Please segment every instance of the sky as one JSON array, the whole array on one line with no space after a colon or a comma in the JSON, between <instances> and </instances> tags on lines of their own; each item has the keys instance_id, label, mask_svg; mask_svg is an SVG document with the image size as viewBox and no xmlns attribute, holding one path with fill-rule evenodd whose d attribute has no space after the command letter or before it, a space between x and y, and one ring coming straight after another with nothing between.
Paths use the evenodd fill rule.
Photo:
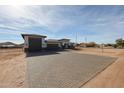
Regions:
<instances>
[{"instance_id":1,"label":"sky","mask_svg":"<svg viewBox=\"0 0 124 93\"><path fill-rule=\"evenodd\" d=\"M9 41L17 43L23 43L24 41L22 37L21 38L21 34L35 34L46 35L48 40L49 39L56 39L67 38L71 39L72 43L76 41L76 35L77 37L77 41L80 42L86 42L87 38L87 42L106 43L114 43L116 39L120 38L124 38L124 6L95 6L77 5L79 6L74 5L70 5L66 6L67 5L59 6L52 5L48 6L39 5L21 6L10 6L0 5L0 42L4 42Z\"/></svg>"}]
</instances>

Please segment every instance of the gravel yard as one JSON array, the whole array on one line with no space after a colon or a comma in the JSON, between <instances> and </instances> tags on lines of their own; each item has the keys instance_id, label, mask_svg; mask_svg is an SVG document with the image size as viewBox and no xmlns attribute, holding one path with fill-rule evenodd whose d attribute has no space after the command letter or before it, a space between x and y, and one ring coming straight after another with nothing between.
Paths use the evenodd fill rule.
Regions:
<instances>
[{"instance_id":1,"label":"gravel yard","mask_svg":"<svg viewBox=\"0 0 124 93\"><path fill-rule=\"evenodd\" d=\"M58 88L65 87L80 87L86 83L87 81L91 79L100 72L102 71L108 66L113 63L116 59L117 58L110 57L106 57L94 55L81 54L67 51L68 52L64 51L64 52L51 53L39 54L35 54L37 53L32 54L28 57L26 58L27 62L27 78L29 86L30 87L60 87Z\"/></svg>"}]
</instances>

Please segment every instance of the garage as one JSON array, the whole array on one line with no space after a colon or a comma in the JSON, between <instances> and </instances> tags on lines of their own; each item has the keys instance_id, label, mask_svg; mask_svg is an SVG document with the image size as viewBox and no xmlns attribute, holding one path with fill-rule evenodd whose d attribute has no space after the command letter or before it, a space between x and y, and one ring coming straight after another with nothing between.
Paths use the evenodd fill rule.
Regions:
<instances>
[{"instance_id":1,"label":"garage","mask_svg":"<svg viewBox=\"0 0 124 93\"><path fill-rule=\"evenodd\" d=\"M48 50L52 50L61 49L62 48L61 43L62 42L54 39L50 39L48 40L47 41L47 48Z\"/></svg>"}]
</instances>

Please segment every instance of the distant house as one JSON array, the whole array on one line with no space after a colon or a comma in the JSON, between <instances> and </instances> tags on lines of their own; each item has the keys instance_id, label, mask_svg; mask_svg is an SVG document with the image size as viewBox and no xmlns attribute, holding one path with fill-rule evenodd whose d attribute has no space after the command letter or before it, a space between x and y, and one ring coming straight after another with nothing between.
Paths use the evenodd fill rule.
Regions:
<instances>
[{"instance_id":1,"label":"distant house","mask_svg":"<svg viewBox=\"0 0 124 93\"><path fill-rule=\"evenodd\" d=\"M46 36L33 34L22 34L23 39L25 40L24 45L25 52L26 51L41 51L42 49L46 48L46 45L45 40Z\"/></svg>"},{"instance_id":2,"label":"distant house","mask_svg":"<svg viewBox=\"0 0 124 93\"><path fill-rule=\"evenodd\" d=\"M18 45L11 42L2 42L4 43L0 43L0 48L13 48L17 46Z\"/></svg>"},{"instance_id":3,"label":"distant house","mask_svg":"<svg viewBox=\"0 0 124 93\"><path fill-rule=\"evenodd\" d=\"M62 48L69 48L71 46L70 39L61 39L57 41L61 41Z\"/></svg>"},{"instance_id":4,"label":"distant house","mask_svg":"<svg viewBox=\"0 0 124 93\"><path fill-rule=\"evenodd\" d=\"M70 42L70 39L57 39L59 40L55 39L48 39L46 43L47 43L47 49L65 49L74 48L75 47L75 43Z\"/></svg>"},{"instance_id":5,"label":"distant house","mask_svg":"<svg viewBox=\"0 0 124 93\"><path fill-rule=\"evenodd\" d=\"M46 40L47 45L47 49L50 50L61 49L62 48L62 44L61 46L62 42L61 41L54 39L50 39Z\"/></svg>"}]
</instances>

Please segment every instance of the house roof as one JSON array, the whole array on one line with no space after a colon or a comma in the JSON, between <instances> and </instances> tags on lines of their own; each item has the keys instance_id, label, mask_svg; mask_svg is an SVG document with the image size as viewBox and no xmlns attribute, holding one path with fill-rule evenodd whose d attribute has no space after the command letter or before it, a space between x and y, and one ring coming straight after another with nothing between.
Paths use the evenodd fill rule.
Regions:
<instances>
[{"instance_id":1,"label":"house roof","mask_svg":"<svg viewBox=\"0 0 124 93\"><path fill-rule=\"evenodd\" d=\"M0 43L0 47L2 45L17 45L17 44L10 42L2 42L4 43Z\"/></svg>"},{"instance_id":2,"label":"house roof","mask_svg":"<svg viewBox=\"0 0 124 93\"><path fill-rule=\"evenodd\" d=\"M41 38L46 38L47 36L40 35L34 34L21 34L24 39L24 36L34 37Z\"/></svg>"},{"instance_id":3,"label":"house roof","mask_svg":"<svg viewBox=\"0 0 124 93\"><path fill-rule=\"evenodd\" d=\"M63 38L65 39L59 39L59 41L70 41L70 39L69 39Z\"/></svg>"},{"instance_id":4,"label":"house roof","mask_svg":"<svg viewBox=\"0 0 124 93\"><path fill-rule=\"evenodd\" d=\"M69 40L71 39L64 38L62 39L58 39L61 40Z\"/></svg>"},{"instance_id":5,"label":"house roof","mask_svg":"<svg viewBox=\"0 0 124 93\"><path fill-rule=\"evenodd\" d=\"M62 42L56 39L47 39L49 40L45 40L49 43L60 43Z\"/></svg>"},{"instance_id":6,"label":"house roof","mask_svg":"<svg viewBox=\"0 0 124 93\"><path fill-rule=\"evenodd\" d=\"M0 47L13 47L17 46L17 44L10 42L2 42L4 43L0 43Z\"/></svg>"}]
</instances>

